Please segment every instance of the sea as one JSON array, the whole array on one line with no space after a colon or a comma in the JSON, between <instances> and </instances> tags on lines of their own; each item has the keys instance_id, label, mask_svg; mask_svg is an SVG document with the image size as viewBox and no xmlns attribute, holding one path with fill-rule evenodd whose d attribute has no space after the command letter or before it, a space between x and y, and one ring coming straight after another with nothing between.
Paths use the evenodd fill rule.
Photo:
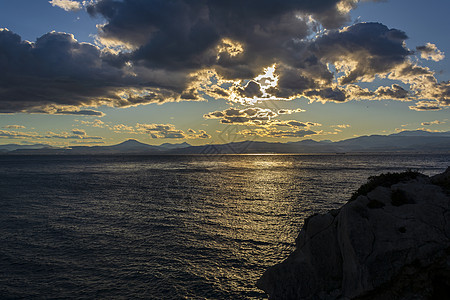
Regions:
<instances>
[{"instance_id":1,"label":"sea","mask_svg":"<svg viewBox=\"0 0 450 300\"><path fill-rule=\"evenodd\" d=\"M371 176L387 172L400 172L411 168L432 176L443 171L450 165L450 154L335 154L331 155L200 155L130 156L0 156L0 299L264 299L267 295L254 285L267 268L285 259L295 248L295 240L306 217L312 214L325 212L346 203L354 191Z\"/></svg>"}]
</instances>

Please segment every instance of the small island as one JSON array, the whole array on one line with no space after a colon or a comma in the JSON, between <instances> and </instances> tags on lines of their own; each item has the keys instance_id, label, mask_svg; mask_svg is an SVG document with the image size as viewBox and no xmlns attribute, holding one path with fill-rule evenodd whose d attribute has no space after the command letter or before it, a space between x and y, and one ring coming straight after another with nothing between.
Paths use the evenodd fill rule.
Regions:
<instances>
[{"instance_id":1,"label":"small island","mask_svg":"<svg viewBox=\"0 0 450 300\"><path fill-rule=\"evenodd\" d=\"M450 166L444 173L429 177L414 171L384 174L373 177L357 191L345 205L339 209L307 218L296 242L296 250L284 261L268 269L258 281L256 285L270 295L270 299L450 299Z\"/></svg>"}]
</instances>

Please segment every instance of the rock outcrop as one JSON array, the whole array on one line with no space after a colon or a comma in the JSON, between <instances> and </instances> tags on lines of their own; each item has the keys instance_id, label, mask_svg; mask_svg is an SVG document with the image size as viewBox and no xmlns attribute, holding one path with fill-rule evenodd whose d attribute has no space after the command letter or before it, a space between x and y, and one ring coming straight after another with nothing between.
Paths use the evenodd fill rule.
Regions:
<instances>
[{"instance_id":1,"label":"rock outcrop","mask_svg":"<svg viewBox=\"0 0 450 300\"><path fill-rule=\"evenodd\" d=\"M450 166L445 173L430 177L414 172L387 174L371 178L367 184L362 186L350 201L338 210L308 217L296 241L297 248L285 261L268 269L258 281L256 285L270 295L270 299L450 299Z\"/></svg>"}]
</instances>

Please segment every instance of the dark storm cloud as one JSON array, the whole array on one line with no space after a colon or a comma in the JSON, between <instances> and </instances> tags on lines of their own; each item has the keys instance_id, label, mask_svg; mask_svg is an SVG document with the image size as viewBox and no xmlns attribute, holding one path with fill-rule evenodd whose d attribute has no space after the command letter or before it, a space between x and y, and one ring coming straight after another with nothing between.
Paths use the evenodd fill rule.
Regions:
<instances>
[{"instance_id":1,"label":"dark storm cloud","mask_svg":"<svg viewBox=\"0 0 450 300\"><path fill-rule=\"evenodd\" d=\"M291 99L304 96L314 100L342 102L353 99L352 94L346 87L359 81L371 81L377 75L389 75L391 79L406 81L423 76L434 77L430 70L412 64L407 57L413 53L403 44L407 37L404 32L376 23L361 23L339 30L348 20L349 12L360 1L354 0L288 0L284 1L264 0L121 0L100 0L83 3L90 15L103 17L107 22L99 27L98 40L105 48L77 42L71 34L53 32L43 35L33 43L21 40L19 36L7 30L0 30L0 113L20 112L103 116L101 112L89 108L105 105L117 107L172 101L200 101L204 95L227 98L233 101L264 98ZM436 95L442 105L448 105L447 87L436 83L425 85L415 95ZM277 86L267 86L254 78L271 65L276 65ZM216 81L231 80L224 85L214 83L204 84L211 78L200 74L206 70L214 74ZM417 51L436 54L438 50L428 46ZM326 28L325 33L316 38L317 28ZM254 117L238 116L244 124ZM51 1L63 5L74 1Z\"/></svg>"},{"instance_id":2,"label":"dark storm cloud","mask_svg":"<svg viewBox=\"0 0 450 300\"><path fill-rule=\"evenodd\" d=\"M310 51L312 52L323 61L339 65L340 62L356 64L338 81L343 85L355 82L362 79L373 78L379 74L385 74L392 71L405 62L408 56L412 54L405 46L404 42L408 36L402 31L395 29L390 29L385 25L378 23L360 23L346 28L342 30L334 31L324 35L316 40L310 47Z\"/></svg>"},{"instance_id":3,"label":"dark storm cloud","mask_svg":"<svg viewBox=\"0 0 450 300\"><path fill-rule=\"evenodd\" d=\"M126 0L122 1L108 0L101 0L93 3L86 8L91 15L100 15L108 21L101 29L101 38L121 41L136 47L142 47L142 51L137 54L146 56L156 63L163 61L172 61L185 63L186 59L203 52L216 43L223 37L240 40L247 44L255 41L263 35L275 37L275 34L291 37L299 35L298 24L304 31L306 28L303 21L295 17L301 13L311 15L320 21L328 28L336 28L345 23L348 16L346 12L338 9L337 3L350 4L356 1L324 0L287 0L283 1L265 0L177 0L173 1L151 0ZM180 45L184 46L181 50Z\"/></svg>"},{"instance_id":4,"label":"dark storm cloud","mask_svg":"<svg viewBox=\"0 0 450 300\"><path fill-rule=\"evenodd\" d=\"M375 96L377 94L350 84L360 81L372 81L378 75L385 76L396 71L398 80L407 80L412 76L431 75L428 69L412 65L409 61L409 56L414 53L405 47L406 34L399 30L391 29L379 23L359 23L340 30L331 30L316 39L311 41L294 43L285 54L284 61L277 66L278 84L267 91L278 98L293 98L304 96L314 100L342 102L360 97L366 98ZM328 64L334 65L337 72L329 70ZM340 87L333 83L334 79L338 79ZM400 96L399 89L396 89L396 96ZM385 95L388 91L379 91Z\"/></svg>"},{"instance_id":5,"label":"dark storm cloud","mask_svg":"<svg viewBox=\"0 0 450 300\"><path fill-rule=\"evenodd\" d=\"M228 0L180 0L172 1L150 0L126 0L122 1L102 0L87 6L87 11L93 16L99 15L105 18L107 23L99 28L99 39L106 44L122 46L134 50L130 55L131 59L142 63L151 68L159 68L169 70L190 70L208 67L215 67L217 72L222 76L229 79L254 77L267 65L279 60L280 56L290 55L288 48L296 46L291 45L293 39L299 40L313 33L312 19L330 29L337 28L348 21L348 12L359 1L349 0L288 0L284 1L264 0Z\"/></svg>"},{"instance_id":6,"label":"dark storm cloud","mask_svg":"<svg viewBox=\"0 0 450 300\"><path fill-rule=\"evenodd\" d=\"M53 32L48 33L37 39L35 43L21 40L20 36L6 29L0 29L0 113L28 112L35 113L64 114L102 116L103 112L87 109L79 109L79 107L96 106L104 104L120 107L153 102L162 102L174 95L173 91L164 87L165 74L154 74L150 72L130 73L125 64L113 67L113 61L117 62L120 55L116 56L103 52L96 46L85 43L80 43L70 34ZM141 93L142 81L150 81L154 91L146 90ZM172 81L178 84L177 77L172 74ZM150 80L157 76L161 79Z\"/></svg>"},{"instance_id":7,"label":"dark storm cloud","mask_svg":"<svg viewBox=\"0 0 450 300\"><path fill-rule=\"evenodd\" d=\"M47 104L77 106L95 104L93 99L100 97L108 101L114 101L118 98L110 90L111 86L110 82L117 82L122 76L120 70L104 65L101 58L100 50L92 45L79 43L69 34L51 32L37 39L35 43L24 41L17 35L7 30L0 30L0 90L0 112L19 112L41 107Z\"/></svg>"}]
</instances>

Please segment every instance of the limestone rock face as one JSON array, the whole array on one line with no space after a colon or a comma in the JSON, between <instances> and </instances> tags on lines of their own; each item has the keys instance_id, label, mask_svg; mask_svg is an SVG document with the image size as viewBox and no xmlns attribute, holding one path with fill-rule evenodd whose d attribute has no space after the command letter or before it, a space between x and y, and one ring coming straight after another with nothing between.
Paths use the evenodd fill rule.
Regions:
<instances>
[{"instance_id":1,"label":"limestone rock face","mask_svg":"<svg viewBox=\"0 0 450 300\"><path fill-rule=\"evenodd\" d=\"M450 180L450 168L444 173L430 178L421 174L413 177L407 176L397 179L395 183L383 184L372 188L365 194L360 195L337 210L308 218L296 241L297 248L285 261L268 269L257 283L258 287L268 293L271 299L450 299L450 195L448 187Z\"/></svg>"}]
</instances>

